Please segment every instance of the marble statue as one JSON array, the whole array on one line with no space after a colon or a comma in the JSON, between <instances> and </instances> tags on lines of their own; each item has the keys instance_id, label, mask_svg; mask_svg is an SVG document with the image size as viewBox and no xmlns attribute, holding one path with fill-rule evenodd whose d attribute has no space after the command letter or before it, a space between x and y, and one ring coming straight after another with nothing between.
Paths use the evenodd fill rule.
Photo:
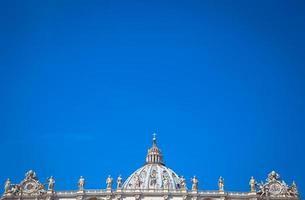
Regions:
<instances>
[{"instance_id":1,"label":"marble statue","mask_svg":"<svg viewBox=\"0 0 305 200\"><path fill-rule=\"evenodd\" d=\"M54 179L52 175L48 180L48 189L49 191L53 191L54 189L55 180Z\"/></svg>"},{"instance_id":2,"label":"marble statue","mask_svg":"<svg viewBox=\"0 0 305 200\"><path fill-rule=\"evenodd\" d=\"M9 178L8 178L5 183L4 192L5 193L9 193L11 185L11 182Z\"/></svg>"},{"instance_id":3,"label":"marble statue","mask_svg":"<svg viewBox=\"0 0 305 200\"><path fill-rule=\"evenodd\" d=\"M197 178L196 177L195 175L191 180L192 182L192 189L193 191L197 191L198 189L198 182L199 182Z\"/></svg>"},{"instance_id":4,"label":"marble statue","mask_svg":"<svg viewBox=\"0 0 305 200\"><path fill-rule=\"evenodd\" d=\"M180 185L182 189L186 189L186 182L184 177L182 175L180 178Z\"/></svg>"},{"instance_id":5,"label":"marble statue","mask_svg":"<svg viewBox=\"0 0 305 200\"><path fill-rule=\"evenodd\" d=\"M252 192L256 192L256 181L253 176L252 176L249 182L250 187L250 191Z\"/></svg>"},{"instance_id":6,"label":"marble statue","mask_svg":"<svg viewBox=\"0 0 305 200\"><path fill-rule=\"evenodd\" d=\"M222 176L220 176L218 182L219 191L224 191L224 180Z\"/></svg>"},{"instance_id":7,"label":"marble statue","mask_svg":"<svg viewBox=\"0 0 305 200\"><path fill-rule=\"evenodd\" d=\"M155 186L157 182L157 174L156 170L152 170L152 171L150 175L150 184L151 186Z\"/></svg>"},{"instance_id":8,"label":"marble statue","mask_svg":"<svg viewBox=\"0 0 305 200\"><path fill-rule=\"evenodd\" d=\"M107 189L109 190L110 189L111 191L112 187L113 179L109 174L106 180Z\"/></svg>"},{"instance_id":9,"label":"marble statue","mask_svg":"<svg viewBox=\"0 0 305 200\"><path fill-rule=\"evenodd\" d=\"M117 179L117 189L121 189L123 184L122 182L122 178L120 174Z\"/></svg>"},{"instance_id":10,"label":"marble statue","mask_svg":"<svg viewBox=\"0 0 305 200\"><path fill-rule=\"evenodd\" d=\"M137 174L136 173L135 180L135 188L140 188L141 186L141 180L139 175Z\"/></svg>"},{"instance_id":11,"label":"marble statue","mask_svg":"<svg viewBox=\"0 0 305 200\"><path fill-rule=\"evenodd\" d=\"M20 193L20 185L13 185L11 190L12 194L16 195Z\"/></svg>"},{"instance_id":12,"label":"marble statue","mask_svg":"<svg viewBox=\"0 0 305 200\"><path fill-rule=\"evenodd\" d=\"M26 175L26 180L33 179L38 179L36 178L36 174L33 170L29 170L26 174L25 177Z\"/></svg>"},{"instance_id":13,"label":"marble statue","mask_svg":"<svg viewBox=\"0 0 305 200\"><path fill-rule=\"evenodd\" d=\"M289 189L289 192L291 196L298 196L298 191L297 186L295 182L296 181L293 181Z\"/></svg>"},{"instance_id":14,"label":"marble statue","mask_svg":"<svg viewBox=\"0 0 305 200\"><path fill-rule=\"evenodd\" d=\"M163 189L168 190L169 188L169 184L168 177L164 176L163 181Z\"/></svg>"},{"instance_id":15,"label":"marble statue","mask_svg":"<svg viewBox=\"0 0 305 200\"><path fill-rule=\"evenodd\" d=\"M79 190L82 191L84 190L85 180L83 177L84 176L80 176L78 183Z\"/></svg>"},{"instance_id":16,"label":"marble statue","mask_svg":"<svg viewBox=\"0 0 305 200\"><path fill-rule=\"evenodd\" d=\"M268 178L265 180L269 182L271 181L274 181L280 179L279 173L278 175L275 171L272 171L272 172L268 174Z\"/></svg>"}]
</instances>

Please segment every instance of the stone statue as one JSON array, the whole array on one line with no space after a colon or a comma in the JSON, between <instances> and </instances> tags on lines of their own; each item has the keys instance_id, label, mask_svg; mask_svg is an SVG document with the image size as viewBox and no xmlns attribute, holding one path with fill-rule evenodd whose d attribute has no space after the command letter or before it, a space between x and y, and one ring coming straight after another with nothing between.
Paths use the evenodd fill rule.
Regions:
<instances>
[{"instance_id":1,"label":"stone statue","mask_svg":"<svg viewBox=\"0 0 305 200\"><path fill-rule=\"evenodd\" d=\"M270 182L280 179L279 173L278 175L275 171L272 171L272 172L268 174L268 176L267 181Z\"/></svg>"},{"instance_id":2,"label":"stone statue","mask_svg":"<svg viewBox=\"0 0 305 200\"><path fill-rule=\"evenodd\" d=\"M33 179L38 179L36 178L36 174L33 170L29 170L26 174L25 177L26 175L26 180Z\"/></svg>"},{"instance_id":3,"label":"stone statue","mask_svg":"<svg viewBox=\"0 0 305 200\"><path fill-rule=\"evenodd\" d=\"M150 186L155 186L157 182L157 174L156 170L152 170L151 174L150 175Z\"/></svg>"},{"instance_id":4,"label":"stone statue","mask_svg":"<svg viewBox=\"0 0 305 200\"><path fill-rule=\"evenodd\" d=\"M84 190L85 180L83 177L84 176L80 176L78 183L79 190L82 191Z\"/></svg>"},{"instance_id":5,"label":"stone statue","mask_svg":"<svg viewBox=\"0 0 305 200\"><path fill-rule=\"evenodd\" d=\"M265 184L262 182L258 184L259 188L258 194L260 194L260 196L263 196L267 194L268 193L267 188L268 190L267 186L267 184L265 188Z\"/></svg>"},{"instance_id":6,"label":"stone statue","mask_svg":"<svg viewBox=\"0 0 305 200\"><path fill-rule=\"evenodd\" d=\"M109 174L106 180L106 182L107 188L106 186L107 190L111 190L112 188L113 179Z\"/></svg>"},{"instance_id":7,"label":"stone statue","mask_svg":"<svg viewBox=\"0 0 305 200\"><path fill-rule=\"evenodd\" d=\"M55 180L54 179L52 175L48 180L48 189L49 191L53 191L54 189Z\"/></svg>"},{"instance_id":8,"label":"stone statue","mask_svg":"<svg viewBox=\"0 0 305 200\"><path fill-rule=\"evenodd\" d=\"M10 192L11 184L11 182L9 178L8 178L5 183L4 192L6 194Z\"/></svg>"},{"instance_id":9,"label":"stone statue","mask_svg":"<svg viewBox=\"0 0 305 200\"><path fill-rule=\"evenodd\" d=\"M186 189L186 182L184 177L182 175L180 178L180 183L181 189Z\"/></svg>"},{"instance_id":10,"label":"stone statue","mask_svg":"<svg viewBox=\"0 0 305 200\"><path fill-rule=\"evenodd\" d=\"M163 181L163 189L168 190L169 188L169 184L168 177L164 176Z\"/></svg>"},{"instance_id":11,"label":"stone statue","mask_svg":"<svg viewBox=\"0 0 305 200\"><path fill-rule=\"evenodd\" d=\"M195 175L191 180L192 182L192 189L193 191L197 191L198 189L198 182L199 182L197 178L196 177Z\"/></svg>"},{"instance_id":12,"label":"stone statue","mask_svg":"<svg viewBox=\"0 0 305 200\"><path fill-rule=\"evenodd\" d=\"M136 188L140 188L141 186L141 180L139 175L137 173L135 176L135 181L134 179L135 183L134 187Z\"/></svg>"},{"instance_id":13,"label":"stone statue","mask_svg":"<svg viewBox=\"0 0 305 200\"><path fill-rule=\"evenodd\" d=\"M122 187L122 178L120 174L117 179L117 189L121 189Z\"/></svg>"},{"instance_id":14,"label":"stone statue","mask_svg":"<svg viewBox=\"0 0 305 200\"><path fill-rule=\"evenodd\" d=\"M224 191L224 180L222 176L220 176L218 182L219 191Z\"/></svg>"},{"instance_id":15,"label":"stone statue","mask_svg":"<svg viewBox=\"0 0 305 200\"><path fill-rule=\"evenodd\" d=\"M20 193L21 187L20 189L20 185L13 185L11 190L12 194L16 195Z\"/></svg>"},{"instance_id":16,"label":"stone statue","mask_svg":"<svg viewBox=\"0 0 305 200\"><path fill-rule=\"evenodd\" d=\"M298 196L298 191L297 186L295 182L296 181L293 181L289 189L289 192L291 196Z\"/></svg>"},{"instance_id":17,"label":"stone statue","mask_svg":"<svg viewBox=\"0 0 305 200\"><path fill-rule=\"evenodd\" d=\"M249 182L250 188L250 192L256 192L256 181L253 176L252 176Z\"/></svg>"}]
</instances>

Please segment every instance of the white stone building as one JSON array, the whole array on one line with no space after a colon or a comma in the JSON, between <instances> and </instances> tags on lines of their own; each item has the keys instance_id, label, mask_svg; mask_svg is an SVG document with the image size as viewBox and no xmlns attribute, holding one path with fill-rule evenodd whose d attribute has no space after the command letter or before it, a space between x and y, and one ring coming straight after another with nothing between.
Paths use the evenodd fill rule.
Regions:
<instances>
[{"instance_id":1,"label":"white stone building","mask_svg":"<svg viewBox=\"0 0 305 200\"><path fill-rule=\"evenodd\" d=\"M113 178L109 176L106 180L107 185L106 189L99 189L97 190L85 188L85 179L81 176L78 182L78 190L64 191L55 191L54 186L55 182L52 176L49 178L47 187L40 183L34 171L31 170L27 172L24 179L18 184L12 184L9 179L5 182L4 193L0 200L15 200L30 199L37 200L41 199L50 200L228 200L246 200L275 199L279 200L283 199L296 200L300 200L296 184L293 182L290 187L284 182L276 172L272 171L268 176L265 183L257 184L253 177L250 178L249 185L249 191L241 192L234 192L226 191L224 187L224 180L221 176L218 181L218 190L214 191L198 190L198 181L196 177L192 177L192 184L189 189L186 184L184 177L178 175L164 164L162 154L156 143L156 139L154 135L152 147L148 151L145 165L138 169L128 177L124 183L121 177L117 178L116 183L114 188Z\"/></svg>"}]
</instances>

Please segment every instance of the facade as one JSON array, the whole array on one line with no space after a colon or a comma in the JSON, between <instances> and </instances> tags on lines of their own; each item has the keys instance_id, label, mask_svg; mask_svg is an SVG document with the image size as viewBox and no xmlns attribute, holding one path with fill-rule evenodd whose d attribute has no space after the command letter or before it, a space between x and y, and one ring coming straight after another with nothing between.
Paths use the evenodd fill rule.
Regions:
<instances>
[{"instance_id":1,"label":"facade","mask_svg":"<svg viewBox=\"0 0 305 200\"><path fill-rule=\"evenodd\" d=\"M4 192L0 200L19 200L23 199L34 200L123 200L262 200L266 199L287 200L300 200L295 181L289 187L280 177L276 172L272 171L268 176L264 183L257 184L255 179L251 177L249 183L249 191L243 192L230 192L225 190L225 185L223 177L219 177L218 184L218 191L213 191L199 190L198 186L199 180L195 177L192 178L192 185L188 188L184 177L178 175L164 164L162 153L157 146L156 138L154 134L152 147L148 151L145 165L138 169L133 173L123 182L121 176L117 177L115 188L113 185L114 180L110 175L106 180L107 185L106 189L94 190L85 188L85 181L84 177L80 177L78 183L78 190L72 191L55 191L54 188L55 181L53 177L49 177L47 186L44 186L38 179L34 171L30 170L25 174L25 178L18 184L12 184L9 178L5 183Z\"/></svg>"}]
</instances>

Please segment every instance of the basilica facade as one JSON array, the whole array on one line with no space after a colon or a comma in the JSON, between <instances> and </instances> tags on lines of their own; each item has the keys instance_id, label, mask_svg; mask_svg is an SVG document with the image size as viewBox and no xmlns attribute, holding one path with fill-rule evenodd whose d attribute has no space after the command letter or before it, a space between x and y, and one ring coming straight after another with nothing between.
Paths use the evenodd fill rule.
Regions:
<instances>
[{"instance_id":1,"label":"basilica facade","mask_svg":"<svg viewBox=\"0 0 305 200\"><path fill-rule=\"evenodd\" d=\"M231 192L226 190L223 177L219 177L218 184L218 190L214 191L200 190L198 187L199 180L195 177L192 178L192 183L190 187L187 186L185 178L176 174L173 170L167 167L164 163L162 153L157 146L156 138L154 134L152 147L148 151L145 164L134 172L123 182L121 175L114 180L110 175L106 180L107 185L105 189L87 189L85 186L85 178L81 176L78 182L78 190L64 191L58 191L54 189L55 181L53 177L50 177L47 184L42 184L33 170L27 172L24 179L18 184L12 183L10 179L7 179L4 186L4 192L0 200L19 200L23 199L34 200L123 200L225 200L229 199L236 200L261 200L265 199L290 200L300 200L297 188L295 181L289 186L285 183L275 171L269 173L265 182L258 184L252 176L249 181L249 190L242 192Z\"/></svg>"}]
</instances>

